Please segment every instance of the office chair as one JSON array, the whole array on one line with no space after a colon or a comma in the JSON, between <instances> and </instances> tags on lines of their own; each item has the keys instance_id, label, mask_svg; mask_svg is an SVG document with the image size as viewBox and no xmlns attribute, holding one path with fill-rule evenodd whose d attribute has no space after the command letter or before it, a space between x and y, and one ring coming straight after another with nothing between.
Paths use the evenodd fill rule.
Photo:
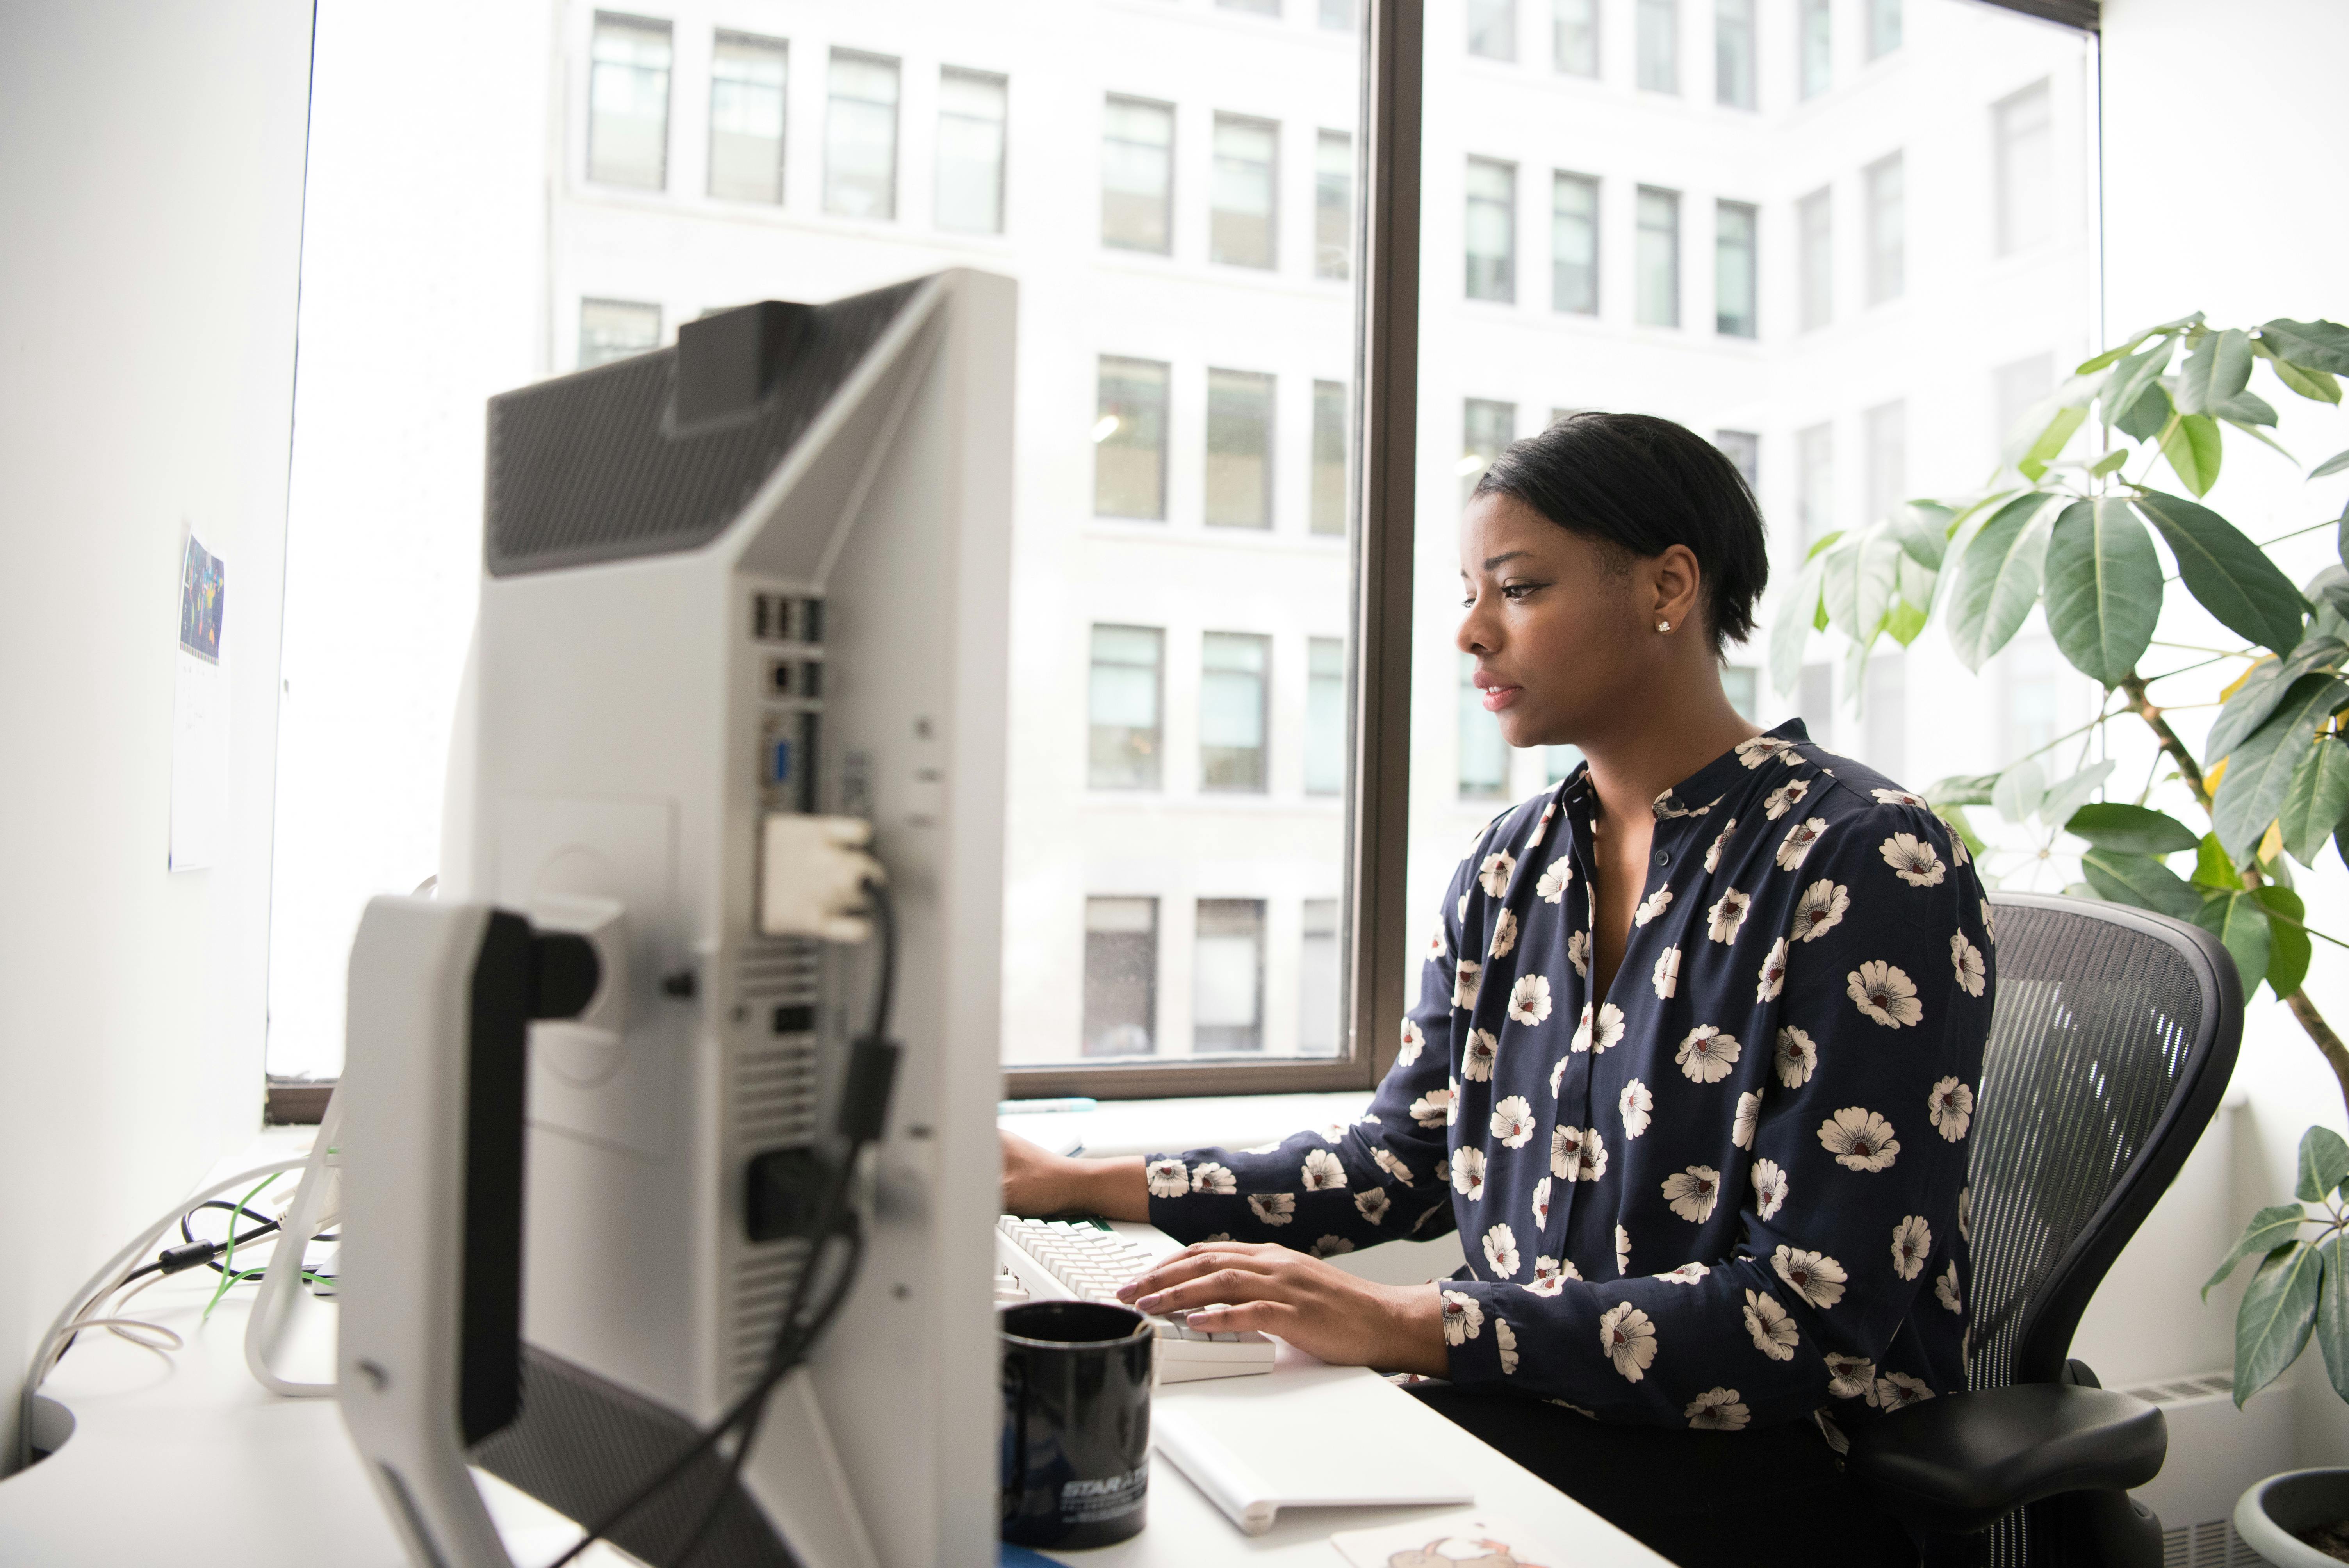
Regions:
<instances>
[{"instance_id":1,"label":"office chair","mask_svg":"<svg viewBox=\"0 0 2349 1568\"><path fill-rule=\"evenodd\" d=\"M2092 1371L2066 1353L2084 1309L2112 1263L2172 1181L2218 1106L2237 1056L2242 1024L2242 992L2234 963L2210 934L2170 918L2113 903L2037 894L1994 894L1997 992L1971 1150L1971 1331L1968 1391L1910 1407L1851 1430L1847 1466L1917 1539L1926 1568L1984 1563L2009 1568L2160 1568L2160 1522L2125 1493L2159 1472L2168 1442L2158 1408L2097 1383Z\"/></svg>"}]
</instances>

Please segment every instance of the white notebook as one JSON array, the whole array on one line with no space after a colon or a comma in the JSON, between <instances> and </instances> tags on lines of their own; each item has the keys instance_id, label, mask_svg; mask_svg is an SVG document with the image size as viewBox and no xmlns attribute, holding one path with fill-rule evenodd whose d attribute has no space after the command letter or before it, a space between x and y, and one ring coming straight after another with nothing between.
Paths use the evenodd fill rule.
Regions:
<instances>
[{"instance_id":1,"label":"white notebook","mask_svg":"<svg viewBox=\"0 0 2349 1568\"><path fill-rule=\"evenodd\" d=\"M1416 1457L1347 1440L1343 1435L1272 1418L1253 1401L1220 1404L1159 1399L1152 1410L1152 1444L1247 1534L1258 1535L1270 1529L1280 1509L1300 1507L1419 1506L1474 1503L1474 1489Z\"/></svg>"}]
</instances>

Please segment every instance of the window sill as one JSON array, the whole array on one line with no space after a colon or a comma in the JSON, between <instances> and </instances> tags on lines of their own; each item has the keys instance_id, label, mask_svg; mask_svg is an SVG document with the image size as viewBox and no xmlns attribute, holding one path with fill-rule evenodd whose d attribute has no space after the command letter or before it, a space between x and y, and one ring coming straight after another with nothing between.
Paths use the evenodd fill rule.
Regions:
<instances>
[{"instance_id":1,"label":"window sill","mask_svg":"<svg viewBox=\"0 0 2349 1568\"><path fill-rule=\"evenodd\" d=\"M1081 1140L1083 1153L1094 1156L1143 1155L1210 1146L1244 1148L1275 1140L1303 1129L1355 1119L1370 1106L1371 1091L1358 1089L1331 1092L1226 1096L1102 1101L1092 1110L1000 1114L999 1127L1049 1148L1066 1149L1071 1139Z\"/></svg>"}]
</instances>

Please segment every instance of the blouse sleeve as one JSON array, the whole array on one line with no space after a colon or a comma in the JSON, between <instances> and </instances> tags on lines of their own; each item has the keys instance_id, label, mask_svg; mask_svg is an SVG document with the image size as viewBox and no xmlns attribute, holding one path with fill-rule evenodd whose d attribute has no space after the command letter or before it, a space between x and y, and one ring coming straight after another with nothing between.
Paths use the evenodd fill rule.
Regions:
<instances>
[{"instance_id":1,"label":"blouse sleeve","mask_svg":"<svg viewBox=\"0 0 2349 1568\"><path fill-rule=\"evenodd\" d=\"M1562 1401L1611 1421L1726 1429L1795 1419L1837 1398L1900 1403L1932 1393L1914 1376L1879 1370L1888 1346L1925 1290L1956 1313L1963 1244L1958 1217L1972 1102L1991 1018L1986 905L1972 871L1955 858L1941 824L1920 809L1886 807L1856 814L1822 835L1799 870L1805 892L1841 913L1831 923L1803 923L1810 937L1781 938L1783 999L1770 1073L1752 1107L1741 1106L1732 1141L1754 1152L1746 1191L1719 1193L1702 1167L1667 1179L1663 1195L1686 1220L1708 1218L1714 1200L1741 1204L1744 1232L1733 1254L1608 1282L1553 1278L1535 1286L1462 1279L1443 1284L1451 1377L1465 1386L1506 1386Z\"/></svg>"},{"instance_id":2,"label":"blouse sleeve","mask_svg":"<svg viewBox=\"0 0 2349 1568\"><path fill-rule=\"evenodd\" d=\"M1366 1114L1356 1121L1293 1133L1277 1143L1244 1150L1210 1148L1151 1157L1146 1163L1151 1222L1179 1241L1232 1240L1278 1243L1321 1257L1397 1239L1426 1239L1453 1231L1446 1130L1457 1116L1457 1082L1451 1076L1454 1004L1460 985L1475 985L1476 965L1461 965L1463 903L1481 853L1464 860L1447 889L1437 925L1417 964L1418 998L1403 1018L1400 1050Z\"/></svg>"}]
</instances>

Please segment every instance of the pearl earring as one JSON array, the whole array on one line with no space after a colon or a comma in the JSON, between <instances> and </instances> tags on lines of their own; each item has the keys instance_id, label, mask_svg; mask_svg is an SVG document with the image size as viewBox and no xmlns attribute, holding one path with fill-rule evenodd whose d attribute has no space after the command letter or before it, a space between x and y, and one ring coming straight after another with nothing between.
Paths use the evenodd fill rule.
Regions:
<instances>
[{"instance_id":1,"label":"pearl earring","mask_svg":"<svg viewBox=\"0 0 2349 1568\"><path fill-rule=\"evenodd\" d=\"M1656 628L1659 633L1669 633L1671 629L1671 623L1668 620L1660 620L1656 624Z\"/></svg>"}]
</instances>

